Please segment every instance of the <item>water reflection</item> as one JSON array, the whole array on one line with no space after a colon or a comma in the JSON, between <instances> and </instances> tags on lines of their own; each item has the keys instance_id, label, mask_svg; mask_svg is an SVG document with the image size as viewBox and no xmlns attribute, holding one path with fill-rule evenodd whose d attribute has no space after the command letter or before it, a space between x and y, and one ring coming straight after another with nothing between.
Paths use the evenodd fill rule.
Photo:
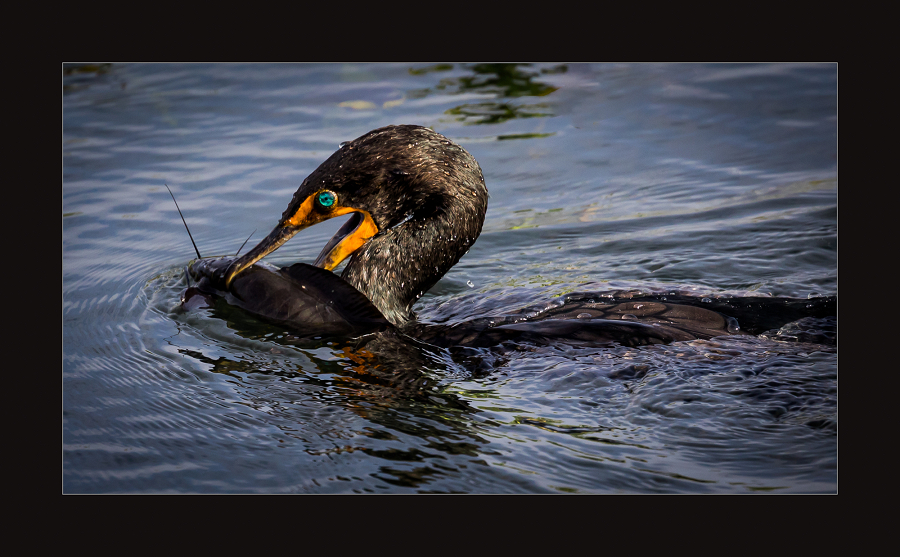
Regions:
<instances>
[{"instance_id":1,"label":"water reflection","mask_svg":"<svg viewBox=\"0 0 900 557\"><path fill-rule=\"evenodd\" d=\"M87 88L94 83L99 81L110 73L113 65L109 63L90 64L90 63L81 64L71 63L67 63L63 65L63 94L67 94ZM125 81L119 81L119 87L124 90L127 87Z\"/></svg>"},{"instance_id":2,"label":"water reflection","mask_svg":"<svg viewBox=\"0 0 900 557\"><path fill-rule=\"evenodd\" d=\"M89 64L80 64L71 63L67 64L63 64L63 76L70 76L74 74L103 74L108 72L112 66L112 63Z\"/></svg>"},{"instance_id":3,"label":"water reflection","mask_svg":"<svg viewBox=\"0 0 900 557\"><path fill-rule=\"evenodd\" d=\"M567 66L560 65L535 71L530 69L531 64L505 63L491 63L489 64L475 64L467 67L474 75L442 79L434 88L419 89L410 92L410 98L421 98L438 91L447 94L475 93L495 96L499 99L513 99L523 97L546 97L558 89L537 79L543 74L563 73L567 71ZM474 103L465 103L444 112L467 124L495 124L518 118L531 118L553 116L550 103L526 103L497 100ZM450 71L454 66L447 64L441 64L409 71L414 75L435 72ZM518 134L523 136L532 134Z\"/></svg>"},{"instance_id":4,"label":"water reflection","mask_svg":"<svg viewBox=\"0 0 900 557\"><path fill-rule=\"evenodd\" d=\"M234 359L227 356L211 357L196 349L179 348L178 352L205 364L211 372L228 376L240 385L240 403L271 415L283 424L278 427L303 431L310 429L304 405L294 411L295 399L301 391L320 401L324 407L341 407L363 419L369 425L348 438L345 419L333 428L327 422L335 418L326 417L314 427L330 432L335 428L347 442L336 445L305 441L308 446L306 452L314 456L358 452L386 461L373 476L389 484L402 487L420 488L433 482L436 477L460 474L459 469L478 461L482 454L496 454L486 448L490 442L476 432L486 425L484 420L477 421L473 418L479 411L454 393L446 391L444 383L435 378L451 376L460 370L445 353L393 331L373 334L354 340L312 342L283 333L275 334L267 325L229 319L228 329L249 340L265 340L272 345L303 356L306 361L301 364L262 359ZM292 383L291 390L273 389L270 384L256 385L261 375Z\"/></svg>"}]
</instances>

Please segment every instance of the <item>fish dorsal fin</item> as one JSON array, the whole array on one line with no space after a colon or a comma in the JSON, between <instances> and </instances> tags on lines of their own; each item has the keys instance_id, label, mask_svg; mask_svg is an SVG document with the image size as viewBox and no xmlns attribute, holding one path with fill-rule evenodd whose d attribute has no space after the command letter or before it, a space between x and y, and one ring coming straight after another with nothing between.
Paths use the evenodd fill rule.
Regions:
<instances>
[{"instance_id":1,"label":"fish dorsal fin","mask_svg":"<svg viewBox=\"0 0 900 557\"><path fill-rule=\"evenodd\" d=\"M372 322L381 323L388 323L386 319L374 304L363 294L339 276L329 271L304 263L297 263L280 270L307 290L321 299L335 301L334 310L341 314L350 323Z\"/></svg>"}]
</instances>

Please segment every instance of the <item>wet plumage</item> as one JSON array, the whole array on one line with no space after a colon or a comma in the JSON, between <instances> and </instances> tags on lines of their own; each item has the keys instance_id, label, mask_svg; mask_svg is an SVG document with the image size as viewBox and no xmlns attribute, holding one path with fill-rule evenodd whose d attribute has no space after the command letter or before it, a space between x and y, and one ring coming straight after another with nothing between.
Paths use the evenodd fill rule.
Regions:
<instances>
[{"instance_id":1,"label":"wet plumage","mask_svg":"<svg viewBox=\"0 0 900 557\"><path fill-rule=\"evenodd\" d=\"M629 301L582 299L560 308L504 319L483 319L453 326L435 326L416 322L413 305L468 252L482 231L489 196L480 166L469 153L440 134L423 127L406 125L380 128L344 144L302 182L272 232L243 257L213 261L201 260L190 268L198 294L223 296L250 313L300 330L358 334L395 327L412 336L441 345L485 346L508 340L565 338L582 342L637 344L651 344L743 333L734 318L701 306L697 300L683 300L687 305L658 298L628 305ZM351 218L326 245L314 265L298 264L279 270L256 263L301 230L330 218L350 214ZM340 277L328 272L349 258Z\"/></svg>"}]
</instances>

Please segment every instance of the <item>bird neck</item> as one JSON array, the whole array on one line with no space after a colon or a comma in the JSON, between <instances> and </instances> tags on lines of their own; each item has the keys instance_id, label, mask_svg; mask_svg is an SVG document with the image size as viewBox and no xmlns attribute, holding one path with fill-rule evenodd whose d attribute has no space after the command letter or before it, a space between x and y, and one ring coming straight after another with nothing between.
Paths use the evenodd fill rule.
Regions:
<instances>
[{"instance_id":1,"label":"bird neck","mask_svg":"<svg viewBox=\"0 0 900 557\"><path fill-rule=\"evenodd\" d=\"M425 208L410 215L399 223L369 239L352 257L341 276L368 297L392 324L399 326L416 319L411 307L450 270L470 248L480 234L487 206L487 192L482 179L480 183L469 183L450 194L430 202Z\"/></svg>"}]
</instances>

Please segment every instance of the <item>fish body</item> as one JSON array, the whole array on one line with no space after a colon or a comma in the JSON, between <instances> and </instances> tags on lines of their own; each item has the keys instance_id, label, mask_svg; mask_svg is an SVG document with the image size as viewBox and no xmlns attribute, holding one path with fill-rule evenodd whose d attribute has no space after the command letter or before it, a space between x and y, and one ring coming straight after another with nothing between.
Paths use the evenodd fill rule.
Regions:
<instances>
[{"instance_id":1,"label":"fish body","mask_svg":"<svg viewBox=\"0 0 900 557\"><path fill-rule=\"evenodd\" d=\"M247 268L226 287L222 272L234 261L233 257L199 259L186 269L192 284L181 297L185 310L209 304L212 296L223 298L230 305L239 307L260 318L287 326L294 332L319 335L357 336L393 327L377 308L361 293L334 273L303 263L297 263L285 268L277 268L260 262Z\"/></svg>"}]
</instances>

